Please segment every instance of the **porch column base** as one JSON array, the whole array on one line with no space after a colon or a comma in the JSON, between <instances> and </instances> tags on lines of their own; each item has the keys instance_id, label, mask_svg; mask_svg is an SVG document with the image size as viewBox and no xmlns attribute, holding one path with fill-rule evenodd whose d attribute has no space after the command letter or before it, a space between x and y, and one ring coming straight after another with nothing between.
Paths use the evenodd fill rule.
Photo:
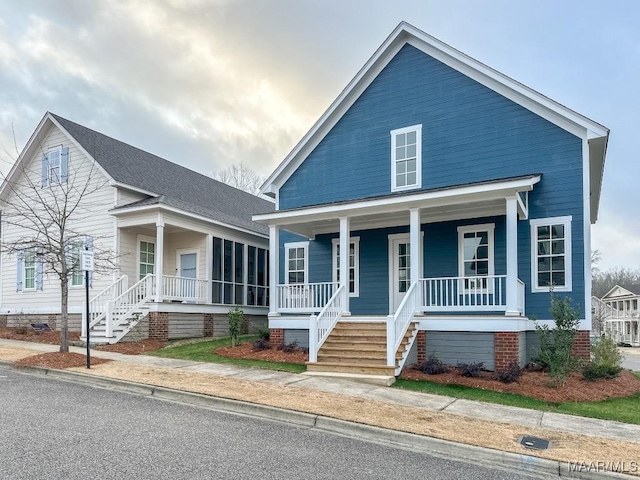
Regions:
<instances>
[{"instance_id":1,"label":"porch column base","mask_svg":"<svg viewBox=\"0 0 640 480\"><path fill-rule=\"evenodd\" d=\"M269 312L268 315L269 318L275 317L279 317L282 315L278 312Z\"/></svg>"},{"instance_id":2,"label":"porch column base","mask_svg":"<svg viewBox=\"0 0 640 480\"><path fill-rule=\"evenodd\" d=\"M276 345L284 343L284 329L280 328L273 328L271 329L270 330L270 334L269 341L274 345Z\"/></svg>"},{"instance_id":3,"label":"porch column base","mask_svg":"<svg viewBox=\"0 0 640 480\"><path fill-rule=\"evenodd\" d=\"M416 339L417 347L417 363L420 364L426 362L426 331L418 331Z\"/></svg>"},{"instance_id":4,"label":"porch column base","mask_svg":"<svg viewBox=\"0 0 640 480\"><path fill-rule=\"evenodd\" d=\"M520 317L521 315L522 314L518 311L516 310L514 311L507 311L505 312L505 316L512 317Z\"/></svg>"},{"instance_id":5,"label":"porch column base","mask_svg":"<svg viewBox=\"0 0 640 480\"><path fill-rule=\"evenodd\" d=\"M519 352L520 346L520 336L519 332L494 332L494 352L495 370L498 371L506 370L511 362L515 362L522 367L520 364Z\"/></svg>"},{"instance_id":6,"label":"porch column base","mask_svg":"<svg viewBox=\"0 0 640 480\"><path fill-rule=\"evenodd\" d=\"M574 339L572 350L572 355L580 358L586 362L590 362L590 354L591 350L590 339L590 331L586 330L579 330L576 335Z\"/></svg>"}]
</instances>

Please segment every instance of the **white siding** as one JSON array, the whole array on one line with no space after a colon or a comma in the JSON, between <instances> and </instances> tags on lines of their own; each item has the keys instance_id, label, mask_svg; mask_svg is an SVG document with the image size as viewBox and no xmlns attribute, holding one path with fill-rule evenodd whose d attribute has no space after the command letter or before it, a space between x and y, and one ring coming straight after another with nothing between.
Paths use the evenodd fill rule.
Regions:
<instances>
[{"instance_id":1,"label":"white siding","mask_svg":"<svg viewBox=\"0 0 640 480\"><path fill-rule=\"evenodd\" d=\"M117 200L116 205L119 206L125 205L147 198L147 195L146 195L128 190L121 188L117 188Z\"/></svg>"},{"instance_id":2,"label":"white siding","mask_svg":"<svg viewBox=\"0 0 640 480\"><path fill-rule=\"evenodd\" d=\"M96 249L114 249L115 219L106 212L115 205L115 189L108 185L108 180L101 170L77 148L68 137L55 127L51 127L49 131L39 138L44 138L32 150L32 156L25 158L23 175L27 174L42 196L51 198L61 189L56 186L41 188L41 163L42 153L57 145L62 145L69 148L69 183L74 182L78 186L83 186L91 178L91 189L98 187L96 191L87 196L79 213L70 219L69 228L79 233L93 236ZM58 278L51 272L47 273L46 266L42 291L16 292L16 256L2 253L2 301L0 311L11 313L60 313L60 288ZM69 312L81 312L84 297L84 289L80 287L69 288ZM25 235L24 230L5 223L2 230L4 244L15 242ZM111 284L114 272L93 275L92 295ZM9 205L15 197L13 192L7 192ZM24 176L21 182L19 178L13 183L24 185ZM17 187L18 192L23 188L29 187ZM9 212L10 206L4 210Z\"/></svg>"},{"instance_id":3,"label":"white siding","mask_svg":"<svg viewBox=\"0 0 640 480\"><path fill-rule=\"evenodd\" d=\"M164 274L179 276L178 263L178 258L179 253L189 253L183 250L193 251L197 253L197 278L202 279L206 279L206 235L195 232L180 232L182 233L165 234Z\"/></svg>"}]
</instances>

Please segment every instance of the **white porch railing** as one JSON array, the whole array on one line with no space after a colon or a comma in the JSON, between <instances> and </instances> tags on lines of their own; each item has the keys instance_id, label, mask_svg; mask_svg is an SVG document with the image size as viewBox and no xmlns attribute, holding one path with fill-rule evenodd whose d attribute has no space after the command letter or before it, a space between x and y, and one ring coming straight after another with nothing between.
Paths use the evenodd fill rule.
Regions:
<instances>
[{"instance_id":1,"label":"white porch railing","mask_svg":"<svg viewBox=\"0 0 640 480\"><path fill-rule=\"evenodd\" d=\"M119 296L128 289L128 275L123 275L112 284L100 292L89 301L89 328L92 328L104 319L107 311L108 302ZM86 308L83 309L82 333L82 337L86 338L87 329L86 318Z\"/></svg>"},{"instance_id":2,"label":"white porch railing","mask_svg":"<svg viewBox=\"0 0 640 480\"><path fill-rule=\"evenodd\" d=\"M140 308L140 306L148 301L152 298L153 282L153 276L148 274L116 298L108 302L106 313L106 337L112 337L114 328L128 321L132 315L136 313Z\"/></svg>"},{"instance_id":3,"label":"white porch railing","mask_svg":"<svg viewBox=\"0 0 640 480\"><path fill-rule=\"evenodd\" d=\"M413 318L420 308L420 295L419 282L414 282L407 291L398 309L394 315L388 317L387 326L387 366L391 366L395 367L395 357L410 324Z\"/></svg>"},{"instance_id":4,"label":"white porch railing","mask_svg":"<svg viewBox=\"0 0 640 480\"><path fill-rule=\"evenodd\" d=\"M317 316L311 315L309 322L309 362L317 362L317 354L320 348L330 333L345 310L347 297L347 292L346 288L343 284L336 291Z\"/></svg>"},{"instance_id":5,"label":"white porch railing","mask_svg":"<svg viewBox=\"0 0 640 480\"><path fill-rule=\"evenodd\" d=\"M636 347L640 347L640 319L628 317L624 319L608 319L603 322L603 333L612 338L615 342L629 345Z\"/></svg>"},{"instance_id":6,"label":"white porch railing","mask_svg":"<svg viewBox=\"0 0 640 480\"><path fill-rule=\"evenodd\" d=\"M188 303L207 303L208 285L207 280L197 279L186 277L173 276L163 275L162 282L162 300L187 302ZM152 295L156 295L155 279L155 275L152 275L153 279L153 290Z\"/></svg>"},{"instance_id":7,"label":"white porch railing","mask_svg":"<svg viewBox=\"0 0 640 480\"><path fill-rule=\"evenodd\" d=\"M421 303L420 310L427 312L432 311L506 311L506 275L494 275L492 276L424 278L419 280ZM524 295L522 300L524 304Z\"/></svg>"},{"instance_id":8,"label":"white porch railing","mask_svg":"<svg viewBox=\"0 0 640 480\"><path fill-rule=\"evenodd\" d=\"M336 282L322 282L320 283L286 284L276 286L276 298L277 312L286 313L312 313L319 312L325 307L335 294L340 284Z\"/></svg>"}]
</instances>

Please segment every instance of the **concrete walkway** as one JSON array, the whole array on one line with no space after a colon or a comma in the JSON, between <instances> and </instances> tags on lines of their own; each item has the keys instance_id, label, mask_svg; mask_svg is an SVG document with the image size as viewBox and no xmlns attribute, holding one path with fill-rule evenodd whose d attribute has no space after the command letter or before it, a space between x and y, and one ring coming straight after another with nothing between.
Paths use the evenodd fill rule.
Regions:
<instances>
[{"instance_id":1,"label":"concrete walkway","mask_svg":"<svg viewBox=\"0 0 640 480\"><path fill-rule=\"evenodd\" d=\"M216 376L232 377L248 381L265 382L283 385L295 384L296 387L341 394L347 396L364 398L381 402L421 408L480 419L562 431L597 437L640 443L640 425L635 425L609 421L500 405L384 387L338 378L328 378L223 364L217 364L139 355L126 355L118 353L92 350L91 355L98 358L103 358L125 363L175 369ZM59 346L11 340L0 339L0 345L32 350L39 353L59 351ZM82 354L87 353L85 348L71 347L70 351Z\"/></svg>"}]
</instances>

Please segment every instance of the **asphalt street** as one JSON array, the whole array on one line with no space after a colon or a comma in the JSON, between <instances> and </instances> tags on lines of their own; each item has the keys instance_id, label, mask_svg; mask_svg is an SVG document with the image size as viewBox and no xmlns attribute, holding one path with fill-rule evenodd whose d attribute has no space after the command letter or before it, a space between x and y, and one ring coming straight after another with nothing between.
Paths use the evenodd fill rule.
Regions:
<instances>
[{"instance_id":1,"label":"asphalt street","mask_svg":"<svg viewBox=\"0 0 640 480\"><path fill-rule=\"evenodd\" d=\"M640 372L640 348L636 347L632 348L625 348L621 350L624 356L623 363L623 367L629 369Z\"/></svg>"},{"instance_id":2,"label":"asphalt street","mask_svg":"<svg viewBox=\"0 0 640 480\"><path fill-rule=\"evenodd\" d=\"M285 478L330 479L344 478L355 479L429 478L434 479L519 479L531 478L506 471L490 469L448 459L435 458L424 453L404 450L385 445L364 442L315 430L179 404L22 373L10 367L0 366L0 479L106 479L147 478L160 479L201 478L280 479Z\"/></svg>"}]
</instances>

